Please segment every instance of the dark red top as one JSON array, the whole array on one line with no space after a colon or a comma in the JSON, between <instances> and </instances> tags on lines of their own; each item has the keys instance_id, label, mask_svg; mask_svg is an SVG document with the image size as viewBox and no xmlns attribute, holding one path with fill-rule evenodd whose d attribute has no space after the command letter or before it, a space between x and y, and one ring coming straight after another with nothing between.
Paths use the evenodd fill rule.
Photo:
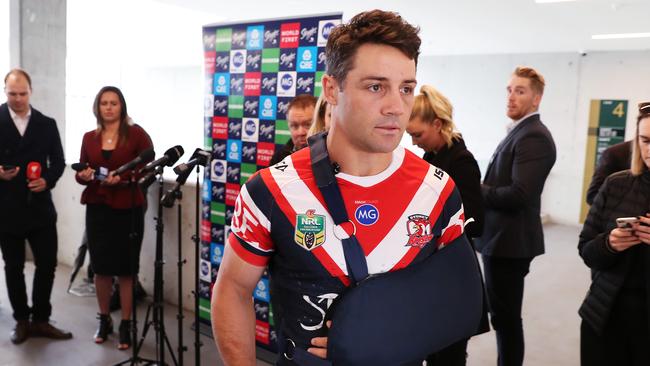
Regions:
<instances>
[{"instance_id":1,"label":"dark red top","mask_svg":"<svg viewBox=\"0 0 650 366\"><path fill-rule=\"evenodd\" d=\"M102 153L101 137L95 129L84 134L80 156L80 163L86 163L98 172L101 167L107 168L111 172L134 159L143 151L153 147L151 140L146 132L139 125L131 125L129 129L128 141L124 144L118 142L109 159L105 159ZM131 189L127 183L131 175L129 171L120 175L121 179L119 184L112 186L101 185L99 181L95 180L88 182L83 181L75 174L76 181L87 186L81 197L81 204L104 204L117 209L125 209L143 205L144 197L142 191L136 187L135 192L135 201L133 202ZM140 169L145 165L141 163L136 169Z\"/></svg>"}]
</instances>

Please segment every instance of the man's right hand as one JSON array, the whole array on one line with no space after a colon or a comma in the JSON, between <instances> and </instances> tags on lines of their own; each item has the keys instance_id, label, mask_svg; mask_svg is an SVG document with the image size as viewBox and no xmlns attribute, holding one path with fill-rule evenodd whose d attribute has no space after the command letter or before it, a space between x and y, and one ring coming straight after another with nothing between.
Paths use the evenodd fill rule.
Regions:
<instances>
[{"instance_id":1,"label":"man's right hand","mask_svg":"<svg viewBox=\"0 0 650 366\"><path fill-rule=\"evenodd\" d=\"M77 173L77 174L80 180L87 182L93 180L94 178L94 176L95 170L89 167Z\"/></svg>"},{"instance_id":2,"label":"man's right hand","mask_svg":"<svg viewBox=\"0 0 650 366\"><path fill-rule=\"evenodd\" d=\"M15 178L20 170L19 166L10 170L4 170L4 167L0 166L0 179L2 180L9 181Z\"/></svg>"},{"instance_id":3,"label":"man's right hand","mask_svg":"<svg viewBox=\"0 0 650 366\"><path fill-rule=\"evenodd\" d=\"M632 229L626 228L615 228L610 232L609 237L609 245L614 251L618 252L622 252L630 247L641 243L641 241Z\"/></svg>"}]
</instances>

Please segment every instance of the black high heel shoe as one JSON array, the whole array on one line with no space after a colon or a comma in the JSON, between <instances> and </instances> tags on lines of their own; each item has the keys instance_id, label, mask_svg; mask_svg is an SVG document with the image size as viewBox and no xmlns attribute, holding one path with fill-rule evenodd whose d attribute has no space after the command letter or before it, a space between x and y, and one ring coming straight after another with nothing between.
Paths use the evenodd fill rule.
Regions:
<instances>
[{"instance_id":1,"label":"black high heel shoe","mask_svg":"<svg viewBox=\"0 0 650 366\"><path fill-rule=\"evenodd\" d=\"M109 334L113 334L113 325L112 320L109 314L98 314L97 320L99 318L99 326L94 336L95 343L99 344L104 343L107 339Z\"/></svg>"},{"instance_id":2,"label":"black high heel shoe","mask_svg":"<svg viewBox=\"0 0 650 366\"><path fill-rule=\"evenodd\" d=\"M124 350L131 348L131 320L122 320L119 327L119 339L118 350Z\"/></svg>"}]
</instances>

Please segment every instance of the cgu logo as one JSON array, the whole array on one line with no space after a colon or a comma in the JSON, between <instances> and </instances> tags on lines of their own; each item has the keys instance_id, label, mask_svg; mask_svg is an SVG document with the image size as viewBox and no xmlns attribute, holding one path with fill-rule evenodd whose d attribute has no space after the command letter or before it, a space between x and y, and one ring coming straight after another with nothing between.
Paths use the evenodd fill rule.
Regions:
<instances>
[{"instance_id":1,"label":"cgu logo","mask_svg":"<svg viewBox=\"0 0 650 366\"><path fill-rule=\"evenodd\" d=\"M265 137L270 138L272 137L272 133L274 129L275 128L271 125L267 125L269 126L260 126L260 135L264 136Z\"/></svg>"},{"instance_id":2,"label":"cgu logo","mask_svg":"<svg viewBox=\"0 0 650 366\"><path fill-rule=\"evenodd\" d=\"M282 76L280 86L285 90L289 90L293 87L294 83L293 78L290 74L286 74Z\"/></svg>"},{"instance_id":3,"label":"cgu logo","mask_svg":"<svg viewBox=\"0 0 650 366\"><path fill-rule=\"evenodd\" d=\"M277 36L278 38L280 32L279 29L275 29L277 30L269 31L270 30L265 31L264 36L264 42L271 42L272 44L276 44L277 42Z\"/></svg>"},{"instance_id":4,"label":"cgu logo","mask_svg":"<svg viewBox=\"0 0 650 366\"><path fill-rule=\"evenodd\" d=\"M227 56L218 56L216 59L216 65L219 67L226 68L228 65L229 57Z\"/></svg>"},{"instance_id":5,"label":"cgu logo","mask_svg":"<svg viewBox=\"0 0 650 366\"><path fill-rule=\"evenodd\" d=\"M236 52L233 57L233 64L237 67L239 67L243 65L244 63L244 58L243 53L239 52Z\"/></svg>"},{"instance_id":6,"label":"cgu logo","mask_svg":"<svg viewBox=\"0 0 650 366\"><path fill-rule=\"evenodd\" d=\"M248 55L247 56L247 65L257 67L259 63L261 60L261 54L258 54L254 55L250 54Z\"/></svg>"},{"instance_id":7,"label":"cgu logo","mask_svg":"<svg viewBox=\"0 0 650 366\"><path fill-rule=\"evenodd\" d=\"M253 158L256 152L256 147L252 146L244 146L242 149L242 153L244 157Z\"/></svg>"},{"instance_id":8,"label":"cgu logo","mask_svg":"<svg viewBox=\"0 0 650 366\"><path fill-rule=\"evenodd\" d=\"M280 59L280 64L287 67L292 67L296 57L296 53L294 52L290 52L292 53L284 54L286 53L281 54Z\"/></svg>"},{"instance_id":9,"label":"cgu logo","mask_svg":"<svg viewBox=\"0 0 650 366\"><path fill-rule=\"evenodd\" d=\"M241 122L236 122L238 123L233 123L229 124L229 132L232 133L238 132L241 128Z\"/></svg>"},{"instance_id":10,"label":"cgu logo","mask_svg":"<svg viewBox=\"0 0 650 366\"><path fill-rule=\"evenodd\" d=\"M214 173L218 176L222 176L224 173L224 167L223 163L219 162L216 162L214 166Z\"/></svg>"},{"instance_id":11,"label":"cgu logo","mask_svg":"<svg viewBox=\"0 0 650 366\"><path fill-rule=\"evenodd\" d=\"M250 136L251 136L255 133L256 129L255 122L252 120L247 120L245 126L244 130L247 135Z\"/></svg>"},{"instance_id":12,"label":"cgu logo","mask_svg":"<svg viewBox=\"0 0 650 366\"><path fill-rule=\"evenodd\" d=\"M333 23L329 22L324 25L322 31L322 37L327 40L331 32L335 26Z\"/></svg>"},{"instance_id":13,"label":"cgu logo","mask_svg":"<svg viewBox=\"0 0 650 366\"><path fill-rule=\"evenodd\" d=\"M214 153L215 153L219 154L225 152L226 148L226 145L224 144L215 144L213 148Z\"/></svg>"},{"instance_id":14,"label":"cgu logo","mask_svg":"<svg viewBox=\"0 0 650 366\"><path fill-rule=\"evenodd\" d=\"M262 89L264 89L272 92L273 91L275 90L275 86L277 83L277 78L275 77L264 77L262 81Z\"/></svg>"},{"instance_id":15,"label":"cgu logo","mask_svg":"<svg viewBox=\"0 0 650 366\"><path fill-rule=\"evenodd\" d=\"M232 78L231 81L231 89L236 90L241 90L243 86L244 79L242 78Z\"/></svg>"},{"instance_id":16,"label":"cgu logo","mask_svg":"<svg viewBox=\"0 0 650 366\"><path fill-rule=\"evenodd\" d=\"M303 69L308 69L312 68L313 63L312 58L312 52L309 50L304 50L303 54L302 55L302 60L299 66Z\"/></svg>"},{"instance_id":17,"label":"cgu logo","mask_svg":"<svg viewBox=\"0 0 650 366\"><path fill-rule=\"evenodd\" d=\"M253 29L251 32L251 40L249 41L253 42L259 40L259 35L260 37L259 30L257 29Z\"/></svg>"},{"instance_id":18,"label":"cgu logo","mask_svg":"<svg viewBox=\"0 0 650 366\"><path fill-rule=\"evenodd\" d=\"M278 102L278 113L285 114L289 111L288 110L289 102Z\"/></svg>"},{"instance_id":19,"label":"cgu logo","mask_svg":"<svg viewBox=\"0 0 650 366\"><path fill-rule=\"evenodd\" d=\"M317 27L314 27L310 28L303 28L301 31L301 39L306 41L313 42L314 41L314 37L317 33Z\"/></svg>"},{"instance_id":20,"label":"cgu logo","mask_svg":"<svg viewBox=\"0 0 650 366\"><path fill-rule=\"evenodd\" d=\"M219 101L214 103L214 109L217 110L221 111L225 111L225 110L227 106L227 101L225 100L221 101Z\"/></svg>"},{"instance_id":21,"label":"cgu logo","mask_svg":"<svg viewBox=\"0 0 650 366\"><path fill-rule=\"evenodd\" d=\"M312 85L314 81L314 77L310 77L304 78L300 77L302 78L298 78L297 83L296 82L297 87L307 92L311 91L310 85L311 86Z\"/></svg>"},{"instance_id":22,"label":"cgu logo","mask_svg":"<svg viewBox=\"0 0 650 366\"><path fill-rule=\"evenodd\" d=\"M237 33L233 33L232 36L232 44L238 44L242 45L244 42L246 35L246 33L244 32L241 32Z\"/></svg>"},{"instance_id":23,"label":"cgu logo","mask_svg":"<svg viewBox=\"0 0 650 366\"><path fill-rule=\"evenodd\" d=\"M220 86L224 86L226 82L226 80L224 76L220 76L218 79L218 85Z\"/></svg>"},{"instance_id":24,"label":"cgu logo","mask_svg":"<svg viewBox=\"0 0 650 366\"><path fill-rule=\"evenodd\" d=\"M244 107L245 111L249 113L255 113L258 107L259 102L256 99L255 101L247 100L246 102L245 100Z\"/></svg>"}]
</instances>

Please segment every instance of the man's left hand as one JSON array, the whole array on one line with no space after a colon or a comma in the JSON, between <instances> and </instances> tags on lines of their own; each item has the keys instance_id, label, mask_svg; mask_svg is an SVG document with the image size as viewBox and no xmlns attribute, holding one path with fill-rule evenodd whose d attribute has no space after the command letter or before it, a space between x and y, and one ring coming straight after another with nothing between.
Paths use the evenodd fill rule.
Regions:
<instances>
[{"instance_id":1,"label":"man's left hand","mask_svg":"<svg viewBox=\"0 0 650 366\"><path fill-rule=\"evenodd\" d=\"M308 348L307 351L312 354L320 358L325 359L327 358L327 347L328 337L316 337L311 339L311 343L313 347ZM326 322L327 328L331 328L331 320Z\"/></svg>"},{"instance_id":2,"label":"man's left hand","mask_svg":"<svg viewBox=\"0 0 650 366\"><path fill-rule=\"evenodd\" d=\"M45 179L41 177L37 179L29 181L27 187L33 192L38 193L44 191L47 187L47 183Z\"/></svg>"}]
</instances>

